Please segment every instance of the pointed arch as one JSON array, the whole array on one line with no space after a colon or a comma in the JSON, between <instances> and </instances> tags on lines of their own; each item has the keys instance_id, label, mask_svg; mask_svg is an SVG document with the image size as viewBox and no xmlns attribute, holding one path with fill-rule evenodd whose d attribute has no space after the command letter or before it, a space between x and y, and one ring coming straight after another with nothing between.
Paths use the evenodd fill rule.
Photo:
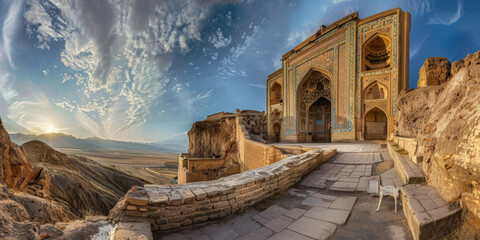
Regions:
<instances>
[{"instance_id":1,"label":"pointed arch","mask_svg":"<svg viewBox=\"0 0 480 240\"><path fill-rule=\"evenodd\" d=\"M373 81L373 82L367 85L367 87L365 87L363 91L363 95L364 99L368 100L373 99L388 99L388 87L384 84L378 81Z\"/></svg>"},{"instance_id":2,"label":"pointed arch","mask_svg":"<svg viewBox=\"0 0 480 240\"><path fill-rule=\"evenodd\" d=\"M364 44L362 50L363 59L362 70L365 71L376 70L383 69L391 67L391 63L392 41L390 36L381 32L377 32L368 39Z\"/></svg>"},{"instance_id":3,"label":"pointed arch","mask_svg":"<svg viewBox=\"0 0 480 240\"><path fill-rule=\"evenodd\" d=\"M277 82L275 82L271 85L270 90L270 104L272 105L276 104L281 103L283 102L282 91L282 85Z\"/></svg>"},{"instance_id":4,"label":"pointed arch","mask_svg":"<svg viewBox=\"0 0 480 240\"><path fill-rule=\"evenodd\" d=\"M364 116L364 140L387 140L387 135L388 130L387 128L388 116L385 111L378 107L374 107L366 112Z\"/></svg>"}]
</instances>

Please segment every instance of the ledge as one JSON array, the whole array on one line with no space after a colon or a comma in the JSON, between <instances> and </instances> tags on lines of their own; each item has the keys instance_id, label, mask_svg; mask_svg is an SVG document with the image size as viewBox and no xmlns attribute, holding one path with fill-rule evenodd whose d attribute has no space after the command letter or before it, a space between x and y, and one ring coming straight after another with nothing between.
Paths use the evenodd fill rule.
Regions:
<instances>
[{"instance_id":1,"label":"ledge","mask_svg":"<svg viewBox=\"0 0 480 240\"><path fill-rule=\"evenodd\" d=\"M399 153L395 152L400 149L391 143L387 143L387 148L393 160L398 173L404 184L416 184L425 182L425 177L420 167L408 159L408 156L399 154Z\"/></svg>"},{"instance_id":2,"label":"ledge","mask_svg":"<svg viewBox=\"0 0 480 240\"><path fill-rule=\"evenodd\" d=\"M461 208L456 207L451 208L445 200L443 200L434 187L427 185L406 185L401 188L401 196L404 213L408 224L412 232L413 237L417 240L430 239L442 239L452 229L451 226L460 221L461 213Z\"/></svg>"}]
</instances>

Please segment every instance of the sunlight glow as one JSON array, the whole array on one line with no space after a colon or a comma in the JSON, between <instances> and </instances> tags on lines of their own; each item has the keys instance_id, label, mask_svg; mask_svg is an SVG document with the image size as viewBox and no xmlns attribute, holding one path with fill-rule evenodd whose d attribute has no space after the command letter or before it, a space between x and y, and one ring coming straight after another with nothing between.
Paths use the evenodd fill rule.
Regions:
<instances>
[{"instance_id":1,"label":"sunlight glow","mask_svg":"<svg viewBox=\"0 0 480 240\"><path fill-rule=\"evenodd\" d=\"M47 125L44 130L45 133L53 133L58 131L59 129L51 125Z\"/></svg>"}]
</instances>

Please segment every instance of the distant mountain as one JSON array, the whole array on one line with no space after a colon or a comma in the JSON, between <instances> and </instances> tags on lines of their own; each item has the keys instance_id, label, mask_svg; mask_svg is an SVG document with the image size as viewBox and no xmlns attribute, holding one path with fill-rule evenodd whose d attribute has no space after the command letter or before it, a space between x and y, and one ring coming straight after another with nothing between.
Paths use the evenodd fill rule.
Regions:
<instances>
[{"instance_id":1,"label":"distant mountain","mask_svg":"<svg viewBox=\"0 0 480 240\"><path fill-rule=\"evenodd\" d=\"M82 149L88 149L92 150L99 149L114 149L131 150L150 151L173 152L185 152L188 147L173 143L150 143L128 142L117 141L97 138L87 138L85 139L77 138L73 136L61 133L54 133L38 135L17 133L15 134L10 134L11 140L19 145L32 140L40 140L55 148Z\"/></svg>"}]
</instances>

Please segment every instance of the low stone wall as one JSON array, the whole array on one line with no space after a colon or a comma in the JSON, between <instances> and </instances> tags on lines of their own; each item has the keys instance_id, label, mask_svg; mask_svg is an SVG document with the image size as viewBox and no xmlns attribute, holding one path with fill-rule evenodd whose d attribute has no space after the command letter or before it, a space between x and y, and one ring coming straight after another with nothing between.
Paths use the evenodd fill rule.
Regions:
<instances>
[{"instance_id":1,"label":"low stone wall","mask_svg":"<svg viewBox=\"0 0 480 240\"><path fill-rule=\"evenodd\" d=\"M407 158L409 157L400 154L396 152L399 148L391 143L387 143L387 148L392 158L397 171L404 184L416 184L425 182L425 178L420 166L418 166Z\"/></svg>"},{"instance_id":2,"label":"low stone wall","mask_svg":"<svg viewBox=\"0 0 480 240\"><path fill-rule=\"evenodd\" d=\"M267 166L278 161L287 157L278 149L273 146L258 142L251 139L249 133L246 129L245 125L242 124L243 120L242 117L237 117L236 122L236 130L237 128L236 136L238 145L239 153L239 158L240 168L241 172L262 167Z\"/></svg>"},{"instance_id":3,"label":"low stone wall","mask_svg":"<svg viewBox=\"0 0 480 240\"><path fill-rule=\"evenodd\" d=\"M405 149L408 153L410 160L411 160L416 163L421 163L423 160L423 146L421 146L418 142L416 138L393 136L392 141L398 145L401 148Z\"/></svg>"},{"instance_id":4,"label":"low stone wall","mask_svg":"<svg viewBox=\"0 0 480 240\"><path fill-rule=\"evenodd\" d=\"M287 189L298 182L303 176L336 154L336 149L326 152L315 150L302 154L286 158L270 165L211 181L189 183L181 185L146 185L142 187L134 187L124 196L110 212L110 218L120 222L124 218L134 217L143 219L150 222L153 231L171 229L218 218L234 213L253 205Z\"/></svg>"},{"instance_id":5,"label":"low stone wall","mask_svg":"<svg viewBox=\"0 0 480 240\"><path fill-rule=\"evenodd\" d=\"M191 158L187 153L183 153L179 155L178 176L178 183L181 184L191 182L212 180L217 172L219 168L223 166L225 160L221 158Z\"/></svg>"},{"instance_id":6,"label":"low stone wall","mask_svg":"<svg viewBox=\"0 0 480 240\"><path fill-rule=\"evenodd\" d=\"M404 149L407 151L408 151L410 157L414 156L417 152L418 142L415 138L411 138L395 136L392 139L392 141L398 145L399 147Z\"/></svg>"}]
</instances>

